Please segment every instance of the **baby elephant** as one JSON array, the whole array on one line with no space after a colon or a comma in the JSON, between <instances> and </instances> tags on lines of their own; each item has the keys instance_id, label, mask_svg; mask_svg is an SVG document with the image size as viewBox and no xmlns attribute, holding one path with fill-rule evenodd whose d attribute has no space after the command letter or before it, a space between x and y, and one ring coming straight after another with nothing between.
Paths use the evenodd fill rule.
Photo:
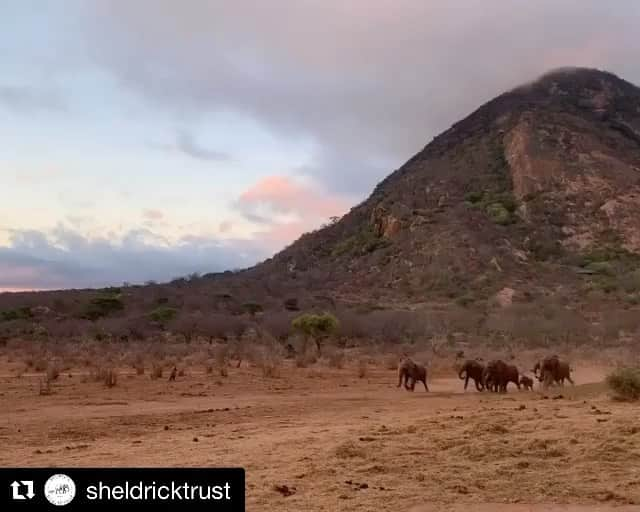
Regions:
<instances>
[{"instance_id":1,"label":"baby elephant","mask_svg":"<svg viewBox=\"0 0 640 512\"><path fill-rule=\"evenodd\" d=\"M426 391L428 392L429 390L426 380L427 380L427 372L424 366L416 363L408 358L401 362L398 368L398 386L399 388L404 380L404 386L406 390L414 391L416 382L423 382Z\"/></svg>"},{"instance_id":2,"label":"baby elephant","mask_svg":"<svg viewBox=\"0 0 640 512\"><path fill-rule=\"evenodd\" d=\"M529 377L522 375L520 379L520 386L524 386L525 391L526 390L532 391L533 389L533 381L534 380Z\"/></svg>"}]
</instances>

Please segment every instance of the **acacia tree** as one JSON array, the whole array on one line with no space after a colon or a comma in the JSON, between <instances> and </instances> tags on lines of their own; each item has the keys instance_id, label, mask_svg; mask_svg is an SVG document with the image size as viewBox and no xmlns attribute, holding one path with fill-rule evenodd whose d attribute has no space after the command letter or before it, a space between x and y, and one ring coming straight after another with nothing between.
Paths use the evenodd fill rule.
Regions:
<instances>
[{"instance_id":1,"label":"acacia tree","mask_svg":"<svg viewBox=\"0 0 640 512\"><path fill-rule=\"evenodd\" d=\"M292 322L292 328L305 336L305 340L311 338L315 343L319 354L321 354L321 345L322 341L332 334L338 329L339 323L335 316L326 312L320 315L314 314L304 314L295 318Z\"/></svg>"}]
</instances>

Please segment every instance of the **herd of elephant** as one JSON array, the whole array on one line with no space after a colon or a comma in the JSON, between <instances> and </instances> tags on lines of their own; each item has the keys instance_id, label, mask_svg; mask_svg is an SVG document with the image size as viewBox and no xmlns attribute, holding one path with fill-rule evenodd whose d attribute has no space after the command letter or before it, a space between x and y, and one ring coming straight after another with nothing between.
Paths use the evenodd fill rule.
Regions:
<instances>
[{"instance_id":1,"label":"herd of elephant","mask_svg":"<svg viewBox=\"0 0 640 512\"><path fill-rule=\"evenodd\" d=\"M479 360L466 360L460 369L458 376L464 381L464 387L466 391L470 379L474 381L477 390L482 391L486 389L493 392L506 392L509 383L513 383L520 389L533 390L533 379L521 374L515 365L508 364L501 360L492 360L485 365ZM565 379L573 384L570 365L565 361L560 360L557 355L551 355L536 363L532 371L545 388L554 382L563 386ZM398 368L398 388L404 383L405 390L414 391L416 382L422 382L426 391L430 391L427 384L427 371L425 367L407 358L402 361Z\"/></svg>"}]
</instances>

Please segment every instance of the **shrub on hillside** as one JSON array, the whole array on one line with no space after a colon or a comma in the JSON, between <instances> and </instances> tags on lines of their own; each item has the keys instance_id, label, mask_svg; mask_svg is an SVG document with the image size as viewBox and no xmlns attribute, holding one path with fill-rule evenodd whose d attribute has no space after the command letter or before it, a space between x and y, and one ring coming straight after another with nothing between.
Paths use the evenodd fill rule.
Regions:
<instances>
[{"instance_id":1,"label":"shrub on hillside","mask_svg":"<svg viewBox=\"0 0 640 512\"><path fill-rule=\"evenodd\" d=\"M159 306L150 313L150 318L155 322L159 323L164 324L174 319L178 315L178 310L174 308L166 306Z\"/></svg>"},{"instance_id":2,"label":"shrub on hillside","mask_svg":"<svg viewBox=\"0 0 640 512\"><path fill-rule=\"evenodd\" d=\"M614 398L621 400L634 401L640 399L640 368L622 368L616 370L607 376L606 381L608 385L614 393Z\"/></svg>"}]
</instances>

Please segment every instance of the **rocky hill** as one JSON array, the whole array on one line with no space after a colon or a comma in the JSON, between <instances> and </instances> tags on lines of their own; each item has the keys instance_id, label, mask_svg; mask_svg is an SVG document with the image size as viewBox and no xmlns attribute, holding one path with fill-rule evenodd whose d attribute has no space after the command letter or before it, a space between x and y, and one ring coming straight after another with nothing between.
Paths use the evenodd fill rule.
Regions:
<instances>
[{"instance_id":1,"label":"rocky hill","mask_svg":"<svg viewBox=\"0 0 640 512\"><path fill-rule=\"evenodd\" d=\"M551 293L561 286L582 294L586 291L622 292L633 303L640 288L640 276L636 271L640 253L640 89L609 73L588 69L560 69L495 98L431 141L426 147L378 185L370 197L335 224L305 236L268 261L246 272L253 278L299 279L346 298L375 297L393 302L422 302L456 300L463 304L485 299L505 288L516 290L515 299Z\"/></svg>"},{"instance_id":2,"label":"rocky hill","mask_svg":"<svg viewBox=\"0 0 640 512\"><path fill-rule=\"evenodd\" d=\"M269 260L244 271L118 291L124 303L101 313L99 303L111 300L92 291L0 296L0 312L10 307L45 306L59 318L100 316L146 318L160 307L217 316L291 313L311 309L342 309L368 312L384 309L394 311L455 311L459 321L440 330L515 332L527 316L542 331L546 321L581 336L586 326L602 326L609 312L630 311L625 330L637 330L636 306L640 301L640 89L614 75L597 70L572 68L553 71L532 82L496 97L434 139L427 146L379 184L369 198L333 224L305 235ZM616 337L622 328L611 327Z\"/></svg>"}]
</instances>

